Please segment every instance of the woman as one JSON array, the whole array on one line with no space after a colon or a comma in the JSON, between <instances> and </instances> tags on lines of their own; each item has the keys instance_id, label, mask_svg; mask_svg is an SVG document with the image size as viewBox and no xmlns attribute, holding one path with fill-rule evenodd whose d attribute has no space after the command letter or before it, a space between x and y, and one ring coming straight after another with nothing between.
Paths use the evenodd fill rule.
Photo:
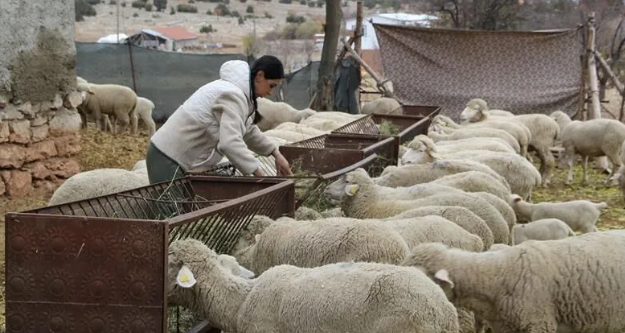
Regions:
<instances>
[{"instance_id":1,"label":"woman","mask_svg":"<svg viewBox=\"0 0 625 333\"><path fill-rule=\"evenodd\" d=\"M267 176L260 167L261 163L250 150L264 156L274 155L278 175L292 175L289 164L279 151L277 146L264 135L255 124L260 121L256 98L268 96L284 77L283 64L274 56L263 56L256 61L251 68L246 62L237 60L225 62L220 69L220 78L201 87L182 104L152 136L147 150L146 163L150 184L166 181L181 177L188 172L198 173L206 171L221 161L224 155L244 175Z\"/></svg>"}]
</instances>

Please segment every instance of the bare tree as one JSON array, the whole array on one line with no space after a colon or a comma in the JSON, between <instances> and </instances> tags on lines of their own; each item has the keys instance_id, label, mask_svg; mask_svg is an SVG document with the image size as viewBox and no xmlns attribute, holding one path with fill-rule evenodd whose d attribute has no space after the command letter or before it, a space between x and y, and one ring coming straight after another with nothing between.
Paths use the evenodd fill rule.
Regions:
<instances>
[{"instance_id":1,"label":"bare tree","mask_svg":"<svg viewBox=\"0 0 625 333\"><path fill-rule=\"evenodd\" d=\"M326 22L324 26L324 30L325 34L320 66L319 66L317 86L317 94L313 109L322 111L325 110L331 110L334 108L333 95L333 81L335 60L341 26L341 0L326 0Z\"/></svg>"}]
</instances>

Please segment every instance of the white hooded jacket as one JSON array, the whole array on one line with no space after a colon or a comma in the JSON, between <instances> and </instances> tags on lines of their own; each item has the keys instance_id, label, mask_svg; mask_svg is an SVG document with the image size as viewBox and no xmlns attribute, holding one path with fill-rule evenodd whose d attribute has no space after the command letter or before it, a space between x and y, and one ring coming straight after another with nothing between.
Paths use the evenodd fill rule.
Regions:
<instances>
[{"instance_id":1,"label":"white hooded jacket","mask_svg":"<svg viewBox=\"0 0 625 333\"><path fill-rule=\"evenodd\" d=\"M203 172L217 164L225 155L234 166L246 175L252 174L261 164L249 149L260 155L269 156L277 147L253 123L253 110L250 93L250 68L246 62L238 60L224 62L220 69L220 78L201 87L182 104L155 133L151 138L151 142L163 153L178 163L185 172Z\"/></svg>"}]
</instances>

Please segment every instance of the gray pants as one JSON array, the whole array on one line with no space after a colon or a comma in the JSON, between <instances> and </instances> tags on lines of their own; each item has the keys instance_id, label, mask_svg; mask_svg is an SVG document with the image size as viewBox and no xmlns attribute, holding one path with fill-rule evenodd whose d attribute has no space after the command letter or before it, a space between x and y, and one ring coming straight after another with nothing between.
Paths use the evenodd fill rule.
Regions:
<instances>
[{"instance_id":1,"label":"gray pants","mask_svg":"<svg viewBox=\"0 0 625 333\"><path fill-rule=\"evenodd\" d=\"M184 170L177 163L159 150L150 142L149 142L146 155L146 163L150 185L153 184L162 182L171 181L174 179L184 177Z\"/></svg>"}]
</instances>

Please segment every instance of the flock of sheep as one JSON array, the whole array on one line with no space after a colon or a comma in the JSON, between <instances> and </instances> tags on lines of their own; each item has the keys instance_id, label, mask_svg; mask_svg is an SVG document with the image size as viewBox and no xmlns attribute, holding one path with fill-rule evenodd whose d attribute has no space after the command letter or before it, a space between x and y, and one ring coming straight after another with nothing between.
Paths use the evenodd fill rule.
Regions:
<instances>
[{"instance_id":1,"label":"flock of sheep","mask_svg":"<svg viewBox=\"0 0 625 333\"><path fill-rule=\"evenodd\" d=\"M326 187L323 195L336 207L320 212L301 206L294 218L282 217L275 220L258 215L242 230L231 256L221 255L195 239L176 240L169 246L168 305L188 308L224 332L483 332L488 329L495 333L625 332L625 318L620 315L625 303L619 292L625 290L625 231L599 231L596 226L600 213L608 204L584 200L532 203L532 190L538 186L548 186L556 162L551 150L561 144L565 151L562 162L571 168L579 155L584 159L584 182L587 159L607 155L613 165L607 183L617 182L625 190L625 124L609 119L573 121L564 113L515 115L504 110L489 110L485 101L474 98L462 112L460 125L442 114L433 118L427 135L419 135L403 147L399 164L387 167L379 177L371 177L364 168L349 172ZM286 104L259 99L259 110L264 119L258 126L280 146L324 134L366 115L295 109ZM123 191L148 184L144 161L138 161L132 170L102 169L80 173L67 180L53 195L50 205ZM382 98L376 102L375 113L397 113L396 101ZM532 150L541 161L538 170L532 163ZM108 183L94 186L95 179L106 179ZM113 172L125 177L115 183Z\"/></svg>"}]
</instances>

